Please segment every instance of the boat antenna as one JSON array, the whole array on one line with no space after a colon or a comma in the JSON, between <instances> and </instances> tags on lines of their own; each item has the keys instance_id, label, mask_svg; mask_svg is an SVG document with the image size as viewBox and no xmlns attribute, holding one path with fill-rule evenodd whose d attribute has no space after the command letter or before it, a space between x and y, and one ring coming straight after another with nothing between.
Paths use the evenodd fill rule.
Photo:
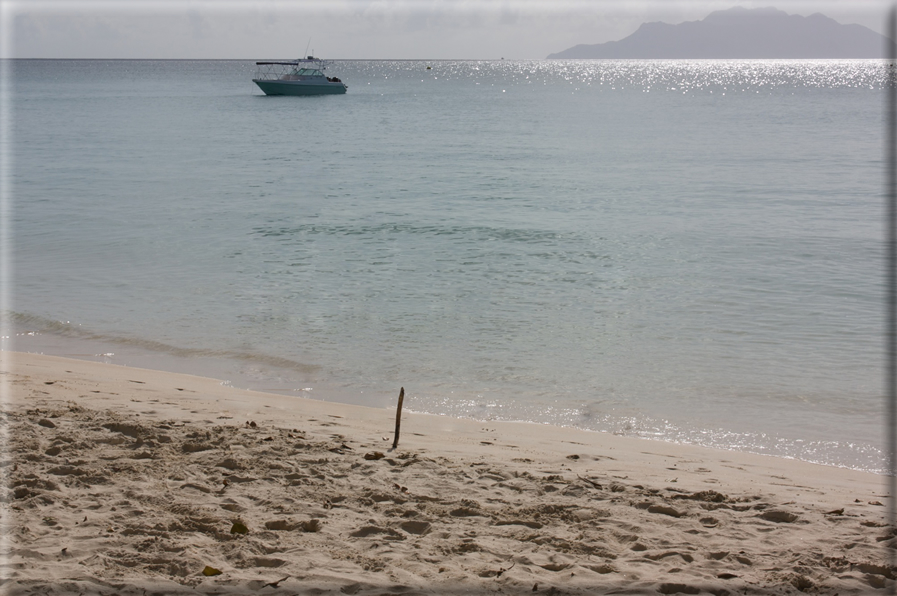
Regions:
<instances>
[{"instance_id":1,"label":"boat antenna","mask_svg":"<svg viewBox=\"0 0 897 596\"><path fill-rule=\"evenodd\" d=\"M308 49L310 45L310 38L305 51L304 57L307 57L308 55Z\"/></svg>"}]
</instances>

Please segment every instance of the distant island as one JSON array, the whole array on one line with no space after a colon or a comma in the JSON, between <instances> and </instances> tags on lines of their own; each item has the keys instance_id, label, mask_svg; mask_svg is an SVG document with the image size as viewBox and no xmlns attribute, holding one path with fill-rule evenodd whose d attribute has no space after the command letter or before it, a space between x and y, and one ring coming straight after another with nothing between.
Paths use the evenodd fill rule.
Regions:
<instances>
[{"instance_id":1,"label":"distant island","mask_svg":"<svg viewBox=\"0 0 897 596\"><path fill-rule=\"evenodd\" d=\"M547 57L553 59L812 59L882 58L887 55L887 45L895 42L863 26L855 24L843 25L819 13L808 16L790 15L774 8L747 9L736 7L728 10L712 12L702 21L691 21L673 25L661 22L643 23L636 32L622 40L590 45L581 44Z\"/></svg>"}]
</instances>

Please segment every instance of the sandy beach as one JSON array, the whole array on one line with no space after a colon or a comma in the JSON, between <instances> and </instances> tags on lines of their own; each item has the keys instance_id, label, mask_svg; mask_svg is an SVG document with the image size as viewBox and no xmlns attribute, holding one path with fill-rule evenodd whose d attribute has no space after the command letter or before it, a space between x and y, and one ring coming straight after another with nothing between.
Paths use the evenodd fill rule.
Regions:
<instances>
[{"instance_id":1,"label":"sandy beach","mask_svg":"<svg viewBox=\"0 0 897 596\"><path fill-rule=\"evenodd\" d=\"M47 356L6 352L4 356L3 461L2 591L6 594L346 594L350 595L433 594L863 594L893 588L894 572L887 559L895 539L886 522L885 478L873 474L782 459L533 424L488 422L404 413L399 447L391 450L396 412L240 390L212 379Z\"/></svg>"}]
</instances>

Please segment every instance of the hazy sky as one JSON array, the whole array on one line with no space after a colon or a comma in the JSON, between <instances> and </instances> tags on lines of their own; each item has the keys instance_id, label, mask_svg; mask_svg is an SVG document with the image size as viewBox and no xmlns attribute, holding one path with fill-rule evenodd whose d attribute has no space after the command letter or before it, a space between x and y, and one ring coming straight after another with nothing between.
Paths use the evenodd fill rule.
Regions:
<instances>
[{"instance_id":1,"label":"hazy sky","mask_svg":"<svg viewBox=\"0 0 897 596\"><path fill-rule=\"evenodd\" d=\"M808 15L819 12L844 24L857 23L882 33L885 14L892 3L876 0L822 1L800 0L723 1L633 0L540 0L119 0L0 0L0 52L4 57L65 58L295 58L303 54L310 41L309 52L331 59L499 59L540 59L580 43L592 44L621 39L633 33L643 21L661 21L672 23L703 19L709 12L739 6L750 8L773 6L790 14Z\"/></svg>"}]
</instances>

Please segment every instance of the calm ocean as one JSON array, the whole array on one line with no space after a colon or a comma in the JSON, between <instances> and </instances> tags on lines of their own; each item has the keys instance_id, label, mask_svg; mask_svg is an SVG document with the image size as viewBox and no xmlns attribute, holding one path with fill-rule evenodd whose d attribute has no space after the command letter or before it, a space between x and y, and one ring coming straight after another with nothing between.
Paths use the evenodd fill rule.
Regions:
<instances>
[{"instance_id":1,"label":"calm ocean","mask_svg":"<svg viewBox=\"0 0 897 596\"><path fill-rule=\"evenodd\" d=\"M252 61L22 61L11 63L13 230L12 348L213 376L241 387L390 408L404 385L411 410L484 419L524 420L805 459L880 472L883 430L883 65L877 61L337 61L327 71L349 85L346 96L264 97L252 82Z\"/></svg>"}]
</instances>

